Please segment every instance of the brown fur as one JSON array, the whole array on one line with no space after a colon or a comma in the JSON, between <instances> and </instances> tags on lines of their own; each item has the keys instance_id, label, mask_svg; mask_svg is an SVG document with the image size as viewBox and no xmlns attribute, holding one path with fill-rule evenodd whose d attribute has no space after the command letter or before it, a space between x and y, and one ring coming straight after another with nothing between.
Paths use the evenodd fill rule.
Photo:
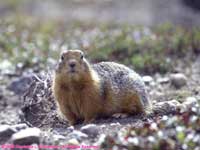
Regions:
<instances>
[{"instance_id":1,"label":"brown fur","mask_svg":"<svg viewBox=\"0 0 200 150\"><path fill-rule=\"evenodd\" d=\"M96 80L95 73L88 68L88 70L85 70L85 64L84 60L83 59L83 64L79 66L77 64L78 71L80 71L76 74L74 74L75 78L67 76L67 74L61 71L65 68L67 68L66 64L62 64L66 67L61 68L61 70L57 70L54 77L53 86L53 93L57 101L58 106L62 114L67 118L70 123L71 124L75 124L79 120L83 120L87 123L93 120L96 116L101 110L102 104L99 92L99 83L98 77ZM67 57L76 59L80 58L79 51L70 53L70 51L64 53L68 53ZM79 70L84 70L83 73Z\"/></svg>"},{"instance_id":2,"label":"brown fur","mask_svg":"<svg viewBox=\"0 0 200 150\"><path fill-rule=\"evenodd\" d=\"M82 120L86 123L93 121L97 116L107 116L111 115L115 113L126 113L130 114L135 113L144 112L143 108L141 105L141 101L137 94L133 92L131 93L127 93L123 96L123 100L118 100L116 101L113 97L114 94L109 85L106 85L103 99L100 93L100 88L101 82L99 78L97 73L92 69L87 61L82 57L83 53L79 50L70 50L62 52L61 56L62 60L61 59L55 72L53 83L53 93L55 97L61 115L68 120L71 125L76 124L78 120ZM74 70L71 69L69 64L73 62L75 65ZM75 71L73 73L69 71Z\"/></svg>"}]
</instances>

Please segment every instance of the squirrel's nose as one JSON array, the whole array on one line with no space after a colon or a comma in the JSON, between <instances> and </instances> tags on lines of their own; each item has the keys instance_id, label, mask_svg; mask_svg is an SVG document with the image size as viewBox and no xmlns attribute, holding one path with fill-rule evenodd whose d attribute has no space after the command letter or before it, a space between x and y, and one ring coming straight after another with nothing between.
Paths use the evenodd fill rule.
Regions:
<instances>
[{"instance_id":1,"label":"squirrel's nose","mask_svg":"<svg viewBox=\"0 0 200 150\"><path fill-rule=\"evenodd\" d=\"M77 65L74 63L75 62L71 63L68 65L72 68L73 68Z\"/></svg>"}]
</instances>

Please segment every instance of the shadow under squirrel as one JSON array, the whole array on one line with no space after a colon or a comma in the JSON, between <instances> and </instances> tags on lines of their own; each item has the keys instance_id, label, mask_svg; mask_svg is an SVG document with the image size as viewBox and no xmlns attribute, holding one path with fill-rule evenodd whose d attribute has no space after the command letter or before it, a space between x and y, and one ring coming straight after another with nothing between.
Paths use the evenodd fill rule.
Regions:
<instances>
[{"instance_id":1,"label":"shadow under squirrel","mask_svg":"<svg viewBox=\"0 0 200 150\"><path fill-rule=\"evenodd\" d=\"M84 53L80 50L67 50L62 52L55 73L53 81L53 85L52 89L60 114L72 125L77 124L81 119L85 123L89 123L98 117L105 116L110 116L116 113L137 114L144 113L142 114L147 114L151 112L152 108L150 100L149 100L146 92L144 83L139 75L129 68L123 65L112 62L103 62L95 64L90 64L84 56Z\"/></svg>"}]
</instances>

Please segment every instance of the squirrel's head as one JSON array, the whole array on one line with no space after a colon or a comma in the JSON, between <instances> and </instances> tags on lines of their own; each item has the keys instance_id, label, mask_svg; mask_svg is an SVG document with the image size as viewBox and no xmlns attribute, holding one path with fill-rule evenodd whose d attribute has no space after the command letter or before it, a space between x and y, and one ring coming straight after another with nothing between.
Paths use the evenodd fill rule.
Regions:
<instances>
[{"instance_id":1,"label":"squirrel's head","mask_svg":"<svg viewBox=\"0 0 200 150\"><path fill-rule=\"evenodd\" d=\"M78 80L85 76L89 70L89 64L86 59L85 60L84 53L80 50L66 50L61 52L59 61L56 69L56 73L61 75L67 78L68 79L74 80Z\"/></svg>"}]
</instances>

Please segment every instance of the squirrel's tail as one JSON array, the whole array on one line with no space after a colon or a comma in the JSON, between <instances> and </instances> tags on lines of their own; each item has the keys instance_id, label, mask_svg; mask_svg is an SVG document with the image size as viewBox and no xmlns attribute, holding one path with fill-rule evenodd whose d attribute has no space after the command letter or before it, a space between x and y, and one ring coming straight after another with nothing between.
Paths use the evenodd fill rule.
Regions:
<instances>
[{"instance_id":1,"label":"squirrel's tail","mask_svg":"<svg viewBox=\"0 0 200 150\"><path fill-rule=\"evenodd\" d=\"M141 97L142 104L144 108L144 111L145 115L149 115L153 112L152 105L152 104L149 98L147 92L146 94L146 90L145 93L142 94Z\"/></svg>"}]
</instances>

